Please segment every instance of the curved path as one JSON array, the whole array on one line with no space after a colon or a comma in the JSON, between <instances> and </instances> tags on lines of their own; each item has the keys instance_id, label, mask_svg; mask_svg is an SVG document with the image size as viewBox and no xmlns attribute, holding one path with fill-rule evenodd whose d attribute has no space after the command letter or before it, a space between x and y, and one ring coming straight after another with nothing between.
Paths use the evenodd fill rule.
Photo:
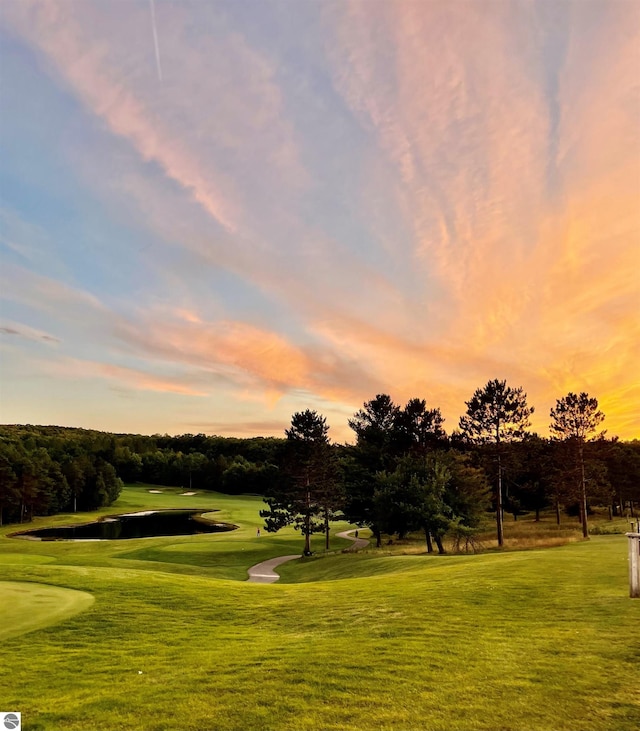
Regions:
<instances>
[{"instance_id":1,"label":"curved path","mask_svg":"<svg viewBox=\"0 0 640 731\"><path fill-rule=\"evenodd\" d=\"M347 539L354 541L352 545L342 550L342 552L355 552L369 545L370 541L368 539L358 538L348 534L354 533L356 529L350 529L352 530L343 531L336 534L337 537Z\"/></svg>"},{"instance_id":2,"label":"curved path","mask_svg":"<svg viewBox=\"0 0 640 731\"><path fill-rule=\"evenodd\" d=\"M262 583L264 584L276 582L280 577L274 570L279 565L291 560L301 558L300 554L291 555L276 557L257 564L248 569L249 579L246 581L256 583Z\"/></svg>"},{"instance_id":3,"label":"curved path","mask_svg":"<svg viewBox=\"0 0 640 731\"><path fill-rule=\"evenodd\" d=\"M301 558L300 554L277 557L264 561L253 566L248 569L249 578L247 580L248 582L265 584L273 583L279 580L280 576L275 572L275 568L284 563L292 560ZM354 533L356 529L336 533L337 537L354 541L354 543L350 546L346 548L341 552L354 552L365 547L370 543L367 539L357 538L349 534Z\"/></svg>"}]
</instances>

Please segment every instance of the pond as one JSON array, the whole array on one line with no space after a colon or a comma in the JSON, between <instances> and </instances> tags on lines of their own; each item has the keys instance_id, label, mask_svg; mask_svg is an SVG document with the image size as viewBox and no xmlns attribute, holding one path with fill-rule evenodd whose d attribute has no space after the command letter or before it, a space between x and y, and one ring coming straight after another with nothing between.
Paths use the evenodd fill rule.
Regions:
<instances>
[{"instance_id":1,"label":"pond","mask_svg":"<svg viewBox=\"0 0 640 731\"><path fill-rule=\"evenodd\" d=\"M114 540L140 538L159 536L172 536L222 532L234 530L238 527L232 524L208 521L201 514L215 512L211 510L176 509L178 510L169 510L147 511L102 517L96 521L72 526L61 526L23 531L11 534L11 537L39 540Z\"/></svg>"}]
</instances>

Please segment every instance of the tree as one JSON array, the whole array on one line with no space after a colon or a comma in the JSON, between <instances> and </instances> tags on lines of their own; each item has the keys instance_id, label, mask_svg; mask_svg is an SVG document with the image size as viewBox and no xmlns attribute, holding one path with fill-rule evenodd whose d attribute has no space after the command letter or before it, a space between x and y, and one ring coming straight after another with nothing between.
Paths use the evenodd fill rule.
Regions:
<instances>
[{"instance_id":1,"label":"tree","mask_svg":"<svg viewBox=\"0 0 640 731\"><path fill-rule=\"evenodd\" d=\"M521 441L509 444L504 463L504 472L506 483L505 496L505 502L515 518L521 507L524 511L535 510L535 522L540 521L540 511L549 505L552 496L550 475L552 471L549 440L542 438L536 434L526 434Z\"/></svg>"},{"instance_id":2,"label":"tree","mask_svg":"<svg viewBox=\"0 0 640 731\"><path fill-rule=\"evenodd\" d=\"M20 499L20 522L22 523L28 514L30 522L36 509L46 501L46 494L50 486L45 479L44 455L47 451L42 448L36 448L31 451L20 455L18 464L16 465L17 483Z\"/></svg>"},{"instance_id":3,"label":"tree","mask_svg":"<svg viewBox=\"0 0 640 731\"><path fill-rule=\"evenodd\" d=\"M606 463L609 477L615 494L613 509L615 514L623 514L628 503L630 510L630 517L634 517L634 501L640 500L640 441L622 442L615 438L608 442L608 449L604 450L604 459Z\"/></svg>"},{"instance_id":4,"label":"tree","mask_svg":"<svg viewBox=\"0 0 640 731\"><path fill-rule=\"evenodd\" d=\"M447 438L442 425L444 420L439 409L427 409L425 399L411 398L404 408L399 408L387 394L379 394L373 399L365 403L348 423L356 434L356 446L344 449L341 463L345 492L344 513L348 520L361 526L367 525L375 535L377 547L381 546L381 533L390 531L394 515L398 516L400 528L391 532L402 532L403 505L410 505L400 494L406 481L400 473L394 474L407 456L425 458L430 450L434 450L444 444ZM388 512L384 504L395 507Z\"/></svg>"},{"instance_id":5,"label":"tree","mask_svg":"<svg viewBox=\"0 0 640 731\"><path fill-rule=\"evenodd\" d=\"M441 554L445 552L442 538L453 528L470 541L480 521L480 517L486 506L488 490L484 471L470 466L467 458L454 452L439 451L426 457L418 455L407 455L401 459L393 473L378 473L373 505L377 523L383 531L391 535L395 533L402 539L407 533L417 530L424 532L428 553L433 553L432 538Z\"/></svg>"},{"instance_id":6,"label":"tree","mask_svg":"<svg viewBox=\"0 0 640 731\"><path fill-rule=\"evenodd\" d=\"M564 397L556 401L556 406L550 410L551 421L550 429L556 440L564 442L573 448L576 467L579 471L581 490L580 510L583 534L584 539L589 539L588 530L587 497L584 448L586 441L593 437L595 431L605 418L603 413L598 410L598 402L596 398L592 398L584 391L577 395L571 392Z\"/></svg>"},{"instance_id":7,"label":"tree","mask_svg":"<svg viewBox=\"0 0 640 731\"><path fill-rule=\"evenodd\" d=\"M0 454L0 528L3 524L3 515L5 507L10 507L16 505L19 500L19 494L17 488L18 479L12 467L9 456L4 454Z\"/></svg>"},{"instance_id":8,"label":"tree","mask_svg":"<svg viewBox=\"0 0 640 731\"><path fill-rule=\"evenodd\" d=\"M304 535L304 555L311 555L310 536L316 532L327 531L327 523L336 485L335 462L333 449L329 442L326 419L314 411L308 410L293 414L290 428L285 431L287 439L282 479L264 499L270 508L259 513L265 520L265 529L269 532L275 532L286 525L291 524Z\"/></svg>"},{"instance_id":9,"label":"tree","mask_svg":"<svg viewBox=\"0 0 640 731\"><path fill-rule=\"evenodd\" d=\"M73 513L77 512L77 499L82 493L84 489L86 477L85 476L85 468L88 458L68 458L62 465L62 470L70 489L73 500Z\"/></svg>"},{"instance_id":10,"label":"tree","mask_svg":"<svg viewBox=\"0 0 640 731\"><path fill-rule=\"evenodd\" d=\"M377 508L374 504L374 496L377 485L376 473L371 471L362 459L362 455L358 447L348 445L342 448L339 463L341 475L341 482L344 488L344 503L342 509L346 520L361 527L368 526L375 537L377 547L381 547L381 539L382 527L380 523Z\"/></svg>"},{"instance_id":11,"label":"tree","mask_svg":"<svg viewBox=\"0 0 640 731\"><path fill-rule=\"evenodd\" d=\"M126 482L134 482L139 479L142 469L142 459L140 455L136 453L127 446L118 446L115 448L113 465L121 479Z\"/></svg>"},{"instance_id":12,"label":"tree","mask_svg":"<svg viewBox=\"0 0 640 731\"><path fill-rule=\"evenodd\" d=\"M356 434L356 445L363 460L370 468L373 473L393 467L396 458L398 434L397 423L400 409L387 394L378 394L375 398L367 402L363 406L348 423Z\"/></svg>"},{"instance_id":13,"label":"tree","mask_svg":"<svg viewBox=\"0 0 640 731\"><path fill-rule=\"evenodd\" d=\"M407 403L405 407L397 413L394 426L397 432L398 448L401 453L412 453L425 454L429 448L435 449L443 444L447 438L443 426L444 420L439 408L427 409L425 399L412 398Z\"/></svg>"},{"instance_id":14,"label":"tree","mask_svg":"<svg viewBox=\"0 0 640 731\"><path fill-rule=\"evenodd\" d=\"M488 382L483 389L476 390L470 401L466 402L467 408L466 414L460 418L459 426L462 433L471 442L482 444L489 443L495 445L497 464L496 499L496 517L498 545L504 546L502 486L502 443L522 438L530 423L529 418L534 411L534 407L527 407L526 396L522 388L509 388L505 382L495 379Z\"/></svg>"},{"instance_id":15,"label":"tree","mask_svg":"<svg viewBox=\"0 0 640 731\"><path fill-rule=\"evenodd\" d=\"M458 519L458 523L470 529L475 530L480 526L482 518L491 504L490 496L491 490L484 470L473 465L468 455L462 454L453 449L441 455L436 455L436 459L440 459L448 471L450 477L446 484L444 499L453 514Z\"/></svg>"},{"instance_id":16,"label":"tree","mask_svg":"<svg viewBox=\"0 0 640 731\"><path fill-rule=\"evenodd\" d=\"M425 504L430 486L430 475L424 460L405 456L398 464L395 470L389 473L378 473L373 498L373 508L377 523L383 532L391 536L397 534L401 540L410 532L421 527L422 519L426 512Z\"/></svg>"},{"instance_id":17,"label":"tree","mask_svg":"<svg viewBox=\"0 0 640 731\"><path fill-rule=\"evenodd\" d=\"M432 552L431 536L434 540L441 555L445 553L442 539L450 526L454 515L445 498L445 490L452 475L442 460L420 458L404 457L388 482L395 483L397 506L404 510L407 529L420 529L424 532L428 553Z\"/></svg>"}]
</instances>

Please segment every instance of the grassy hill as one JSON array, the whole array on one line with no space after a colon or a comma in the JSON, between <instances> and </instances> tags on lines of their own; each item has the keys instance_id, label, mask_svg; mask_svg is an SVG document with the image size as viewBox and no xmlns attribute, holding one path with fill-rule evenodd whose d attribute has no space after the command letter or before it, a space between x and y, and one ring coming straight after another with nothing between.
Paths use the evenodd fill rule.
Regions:
<instances>
[{"instance_id":1,"label":"grassy hill","mask_svg":"<svg viewBox=\"0 0 640 731\"><path fill-rule=\"evenodd\" d=\"M623 535L600 536L554 548L457 556L392 555L392 551L407 552L407 546L391 546L357 555L341 554L283 565L281 583L264 586L245 583L246 569L256 561L301 550L301 538L292 531L256 538L261 499L205 493L189 497L167 488L157 495L142 486L127 488L110 513L146 508L187 507L219 509L215 517L241 525L232 533L108 542L31 542L6 537L16 526L0 532L0 582L0 616L4 618L3 661L0 673L0 709L22 711L24 727L31 730L135 729L157 731L169 728L239 730L337 729L530 730L635 731L640 725L640 693L637 672L640 649L640 601L628 599L626 541ZM38 525L62 524L88 516L58 516L38 521ZM40 617L31 629L16 619L32 610ZM22 611L8 611L19 595ZM333 549L346 545L334 538Z\"/></svg>"}]
</instances>

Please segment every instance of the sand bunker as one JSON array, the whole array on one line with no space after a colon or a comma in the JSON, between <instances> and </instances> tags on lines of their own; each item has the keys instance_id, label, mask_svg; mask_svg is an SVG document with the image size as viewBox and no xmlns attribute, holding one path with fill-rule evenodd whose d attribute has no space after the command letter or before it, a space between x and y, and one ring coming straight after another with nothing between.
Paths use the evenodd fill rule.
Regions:
<instances>
[{"instance_id":1,"label":"sand bunker","mask_svg":"<svg viewBox=\"0 0 640 731\"><path fill-rule=\"evenodd\" d=\"M184 493L180 493L180 495L187 496L192 496L198 494L195 492L182 492Z\"/></svg>"},{"instance_id":2,"label":"sand bunker","mask_svg":"<svg viewBox=\"0 0 640 731\"><path fill-rule=\"evenodd\" d=\"M157 494L162 494L163 491L153 489L155 490L151 490L147 491L150 493Z\"/></svg>"}]
</instances>

